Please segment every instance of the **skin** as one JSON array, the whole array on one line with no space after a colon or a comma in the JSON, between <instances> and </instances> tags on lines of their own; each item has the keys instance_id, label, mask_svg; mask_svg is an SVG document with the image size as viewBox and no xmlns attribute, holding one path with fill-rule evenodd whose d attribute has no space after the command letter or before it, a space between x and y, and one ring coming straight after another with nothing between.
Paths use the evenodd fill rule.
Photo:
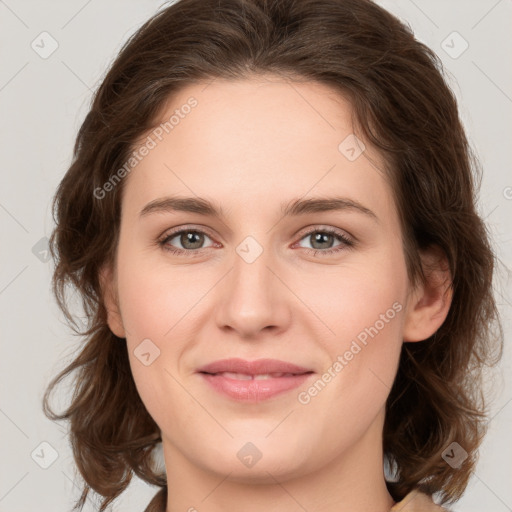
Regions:
<instances>
[{"instance_id":1,"label":"skin","mask_svg":"<svg viewBox=\"0 0 512 512\"><path fill-rule=\"evenodd\" d=\"M391 190L382 172L384 162L365 140L366 151L352 162L337 147L353 130L351 105L328 87L314 82L291 83L280 77L268 75L242 80L189 85L170 100L160 118L164 121L192 95L199 104L125 177L119 245L114 267L105 266L101 274L110 329L126 340L133 377L145 406L161 429L169 492L167 512L243 510L247 512L308 511L336 512L389 511L394 502L386 489L383 470L382 437L385 403L395 376L402 343L425 340L442 325L451 303L450 278L440 266L425 283L412 288L407 276L400 225ZM196 371L202 365L232 356L245 359L276 358L310 368L316 374L299 388L253 405L234 401L208 387ZM395 302L402 308L307 405L299 402L298 393L309 389L351 345L356 336L375 323ZM280 205L299 198L347 197L373 211L376 218L353 209L310 213L295 217L282 217ZM197 213L169 211L139 215L149 202L169 196L202 197L222 207L222 219ZM167 252L157 241L174 227L204 230L206 234L195 247L176 235L166 243L196 257ZM133 354L143 339L150 339L161 353L148 367ZM255 239L263 252L250 264L235 250L248 235ZM236 454L249 441L258 448L262 458L251 468L242 464ZM332 235L319 244L307 229L333 228L356 243L351 248ZM440 254L423 252L422 258L432 264ZM328 254L329 249L341 248L340 252Z\"/></svg>"}]
</instances>

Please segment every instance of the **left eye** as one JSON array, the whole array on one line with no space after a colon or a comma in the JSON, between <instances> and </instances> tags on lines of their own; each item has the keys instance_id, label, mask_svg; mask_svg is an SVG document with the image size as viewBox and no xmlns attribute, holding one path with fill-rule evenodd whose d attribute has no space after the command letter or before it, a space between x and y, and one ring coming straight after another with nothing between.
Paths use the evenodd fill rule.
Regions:
<instances>
[{"instance_id":1,"label":"left eye","mask_svg":"<svg viewBox=\"0 0 512 512\"><path fill-rule=\"evenodd\" d=\"M340 233L329 230L317 230L308 233L300 240L308 239L313 246L310 248L316 251L328 252L332 252L334 250L338 250L332 248L331 244L336 240L340 241L340 245L352 245L350 240Z\"/></svg>"}]
</instances>

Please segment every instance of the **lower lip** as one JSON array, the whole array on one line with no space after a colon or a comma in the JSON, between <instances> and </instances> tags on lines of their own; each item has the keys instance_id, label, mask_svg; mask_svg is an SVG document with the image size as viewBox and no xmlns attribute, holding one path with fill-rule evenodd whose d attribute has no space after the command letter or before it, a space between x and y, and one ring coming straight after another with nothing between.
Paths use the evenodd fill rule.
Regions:
<instances>
[{"instance_id":1,"label":"lower lip","mask_svg":"<svg viewBox=\"0 0 512 512\"><path fill-rule=\"evenodd\" d=\"M312 373L258 380L254 379L250 380L241 380L229 378L221 375L216 375L200 373L209 385L218 392L238 401L249 402L259 402L281 394L296 388L305 382L312 375Z\"/></svg>"}]
</instances>

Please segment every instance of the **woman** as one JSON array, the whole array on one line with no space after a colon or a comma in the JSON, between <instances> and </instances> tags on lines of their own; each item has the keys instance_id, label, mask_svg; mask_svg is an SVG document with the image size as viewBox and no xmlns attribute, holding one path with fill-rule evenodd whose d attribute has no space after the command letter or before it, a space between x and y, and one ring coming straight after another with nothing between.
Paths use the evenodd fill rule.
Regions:
<instances>
[{"instance_id":1,"label":"woman","mask_svg":"<svg viewBox=\"0 0 512 512\"><path fill-rule=\"evenodd\" d=\"M77 138L74 160L55 196L56 227L51 240L55 261L54 292L71 323L64 290L69 283L81 294L89 323L82 352L49 386L43 406L50 419L69 419L75 461L86 483L78 506L82 507L90 488L103 497L101 512L126 489L133 474L162 488L145 511L391 511L441 510L432 497L447 505L460 498L472 473L486 424L479 377L502 340L491 335L499 320L492 293L493 255L484 224L475 209L477 165L460 122L455 99L445 82L438 58L392 15L368 0L181 0L152 17L125 45L102 83ZM49 410L48 395L56 383L74 371L77 377L72 404L60 416ZM166 470L158 469L155 457L161 448Z\"/></svg>"}]
</instances>

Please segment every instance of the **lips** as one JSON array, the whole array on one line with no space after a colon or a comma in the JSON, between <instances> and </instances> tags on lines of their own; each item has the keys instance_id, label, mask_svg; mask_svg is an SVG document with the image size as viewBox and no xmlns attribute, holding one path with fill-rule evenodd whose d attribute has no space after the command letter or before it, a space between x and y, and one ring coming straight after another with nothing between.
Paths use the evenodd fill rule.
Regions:
<instances>
[{"instance_id":1,"label":"lips","mask_svg":"<svg viewBox=\"0 0 512 512\"><path fill-rule=\"evenodd\" d=\"M261 359L254 361L248 361L241 359L225 359L211 363L200 368L198 372L201 376L213 389L222 394L236 400L248 402L258 402L268 399L297 387L310 377L314 372L307 368L283 361L272 359Z\"/></svg>"},{"instance_id":2,"label":"lips","mask_svg":"<svg viewBox=\"0 0 512 512\"><path fill-rule=\"evenodd\" d=\"M233 358L216 361L200 368L198 371L201 372L213 374L227 372L249 375L275 374L279 373L299 374L304 374L313 370L290 363L274 359L261 359L253 361L249 361L237 358Z\"/></svg>"},{"instance_id":3,"label":"lips","mask_svg":"<svg viewBox=\"0 0 512 512\"><path fill-rule=\"evenodd\" d=\"M287 377L292 376L297 374L289 373L277 373L255 374L249 374L233 372L218 372L213 375L222 376L233 379L240 380L267 380L271 378L276 378Z\"/></svg>"}]
</instances>

